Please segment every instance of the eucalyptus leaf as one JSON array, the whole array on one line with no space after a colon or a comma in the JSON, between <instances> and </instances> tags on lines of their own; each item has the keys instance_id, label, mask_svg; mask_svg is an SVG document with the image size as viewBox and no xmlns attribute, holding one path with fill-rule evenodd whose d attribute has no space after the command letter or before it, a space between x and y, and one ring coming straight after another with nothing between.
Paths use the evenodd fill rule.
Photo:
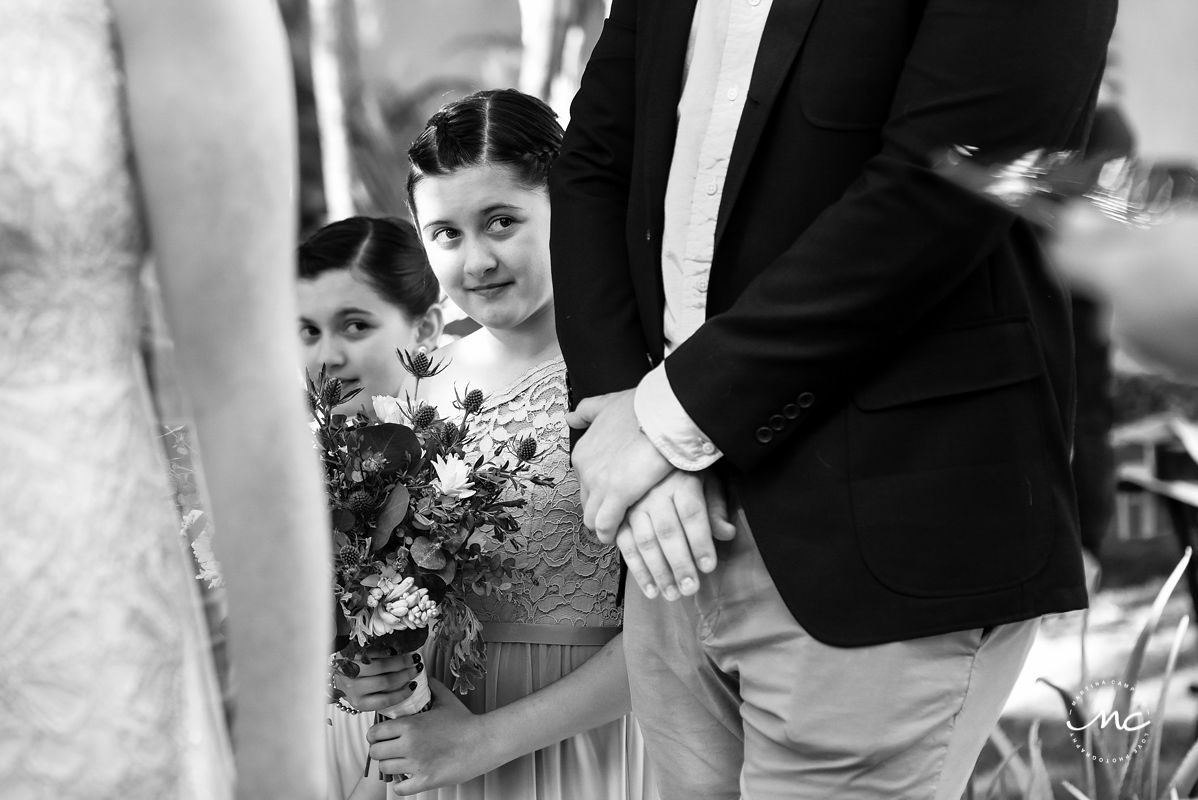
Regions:
<instances>
[{"instance_id":1,"label":"eucalyptus leaf","mask_svg":"<svg viewBox=\"0 0 1198 800\"><path fill-rule=\"evenodd\" d=\"M413 542L410 549L411 555L416 564L425 569L436 571L444 568L447 562L446 555L440 546L425 536L419 536Z\"/></svg>"},{"instance_id":2,"label":"eucalyptus leaf","mask_svg":"<svg viewBox=\"0 0 1198 800\"><path fill-rule=\"evenodd\" d=\"M357 519L353 512L343 508L338 508L333 511L332 516L332 525L335 530L348 533L356 526Z\"/></svg>"},{"instance_id":3,"label":"eucalyptus leaf","mask_svg":"<svg viewBox=\"0 0 1198 800\"><path fill-rule=\"evenodd\" d=\"M394 530L404 519L410 505L410 493L406 486L401 483L395 485L391 491L380 513L372 539L372 551L376 551L382 548L389 540Z\"/></svg>"}]
</instances>

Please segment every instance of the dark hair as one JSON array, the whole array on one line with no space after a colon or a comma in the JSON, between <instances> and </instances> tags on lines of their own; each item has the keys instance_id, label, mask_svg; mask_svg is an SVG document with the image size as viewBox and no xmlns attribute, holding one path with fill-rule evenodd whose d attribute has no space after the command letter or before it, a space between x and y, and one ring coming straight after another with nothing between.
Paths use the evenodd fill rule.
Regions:
<instances>
[{"instance_id":1,"label":"dark hair","mask_svg":"<svg viewBox=\"0 0 1198 800\"><path fill-rule=\"evenodd\" d=\"M356 269L362 274L366 283L388 302L402 309L412 317L422 316L440 297L440 286L429 264L418 235L410 222L393 218L376 218L357 216L330 223L319 229L298 247L298 273L300 279L312 279L327 271L345 269Z\"/></svg>"},{"instance_id":2,"label":"dark hair","mask_svg":"<svg viewBox=\"0 0 1198 800\"><path fill-rule=\"evenodd\" d=\"M550 167L561 148L563 131L553 110L541 100L513 89L479 91L444 106L434 114L408 150L410 169L407 184L408 204L415 218L414 187L424 176L445 175L462 168L483 165L502 165L512 169L518 180L530 187L541 187L546 184Z\"/></svg>"}]
</instances>

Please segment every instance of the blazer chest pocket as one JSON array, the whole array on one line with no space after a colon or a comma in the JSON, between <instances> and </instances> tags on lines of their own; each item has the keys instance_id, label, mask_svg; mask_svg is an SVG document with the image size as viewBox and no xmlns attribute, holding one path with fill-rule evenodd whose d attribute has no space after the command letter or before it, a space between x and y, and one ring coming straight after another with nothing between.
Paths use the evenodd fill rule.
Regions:
<instances>
[{"instance_id":1,"label":"blazer chest pocket","mask_svg":"<svg viewBox=\"0 0 1198 800\"><path fill-rule=\"evenodd\" d=\"M894 93L910 43L908 3L897 0L823 0L801 52L798 74L800 101L804 116L812 125L833 130L870 130L882 127L889 115Z\"/></svg>"}]
</instances>

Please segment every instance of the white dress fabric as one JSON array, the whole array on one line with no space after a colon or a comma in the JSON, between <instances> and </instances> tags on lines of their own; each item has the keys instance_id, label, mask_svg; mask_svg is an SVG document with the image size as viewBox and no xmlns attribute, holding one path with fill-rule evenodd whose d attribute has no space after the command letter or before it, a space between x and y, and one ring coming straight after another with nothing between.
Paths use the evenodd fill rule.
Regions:
<instances>
[{"instance_id":1,"label":"white dress fabric","mask_svg":"<svg viewBox=\"0 0 1198 800\"><path fill-rule=\"evenodd\" d=\"M0 798L223 800L232 796L232 760L193 568L184 547L138 351L142 309L137 275L146 252L130 156L121 69L108 0L8 0L0 5L0 684Z\"/></svg>"}]
</instances>

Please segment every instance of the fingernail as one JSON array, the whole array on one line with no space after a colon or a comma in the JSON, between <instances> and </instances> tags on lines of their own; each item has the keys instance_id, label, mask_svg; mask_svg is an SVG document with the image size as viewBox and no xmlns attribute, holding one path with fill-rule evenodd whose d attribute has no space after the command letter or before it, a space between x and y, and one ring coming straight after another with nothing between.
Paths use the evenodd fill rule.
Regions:
<instances>
[{"instance_id":1,"label":"fingernail","mask_svg":"<svg viewBox=\"0 0 1198 800\"><path fill-rule=\"evenodd\" d=\"M700 569L705 572L710 572L716 567L716 562L714 558L710 557L704 557L700 559L699 564Z\"/></svg>"},{"instance_id":2,"label":"fingernail","mask_svg":"<svg viewBox=\"0 0 1198 800\"><path fill-rule=\"evenodd\" d=\"M689 595L694 593L697 589L698 585L694 578L684 577L680 583L680 590L683 595Z\"/></svg>"},{"instance_id":3,"label":"fingernail","mask_svg":"<svg viewBox=\"0 0 1198 800\"><path fill-rule=\"evenodd\" d=\"M414 691L417 687L417 682L413 680L413 681L409 682L408 686L409 690Z\"/></svg>"},{"instance_id":4,"label":"fingernail","mask_svg":"<svg viewBox=\"0 0 1198 800\"><path fill-rule=\"evenodd\" d=\"M423 663L417 661L415 667L418 674L422 672L424 668L424 667Z\"/></svg>"},{"instance_id":5,"label":"fingernail","mask_svg":"<svg viewBox=\"0 0 1198 800\"><path fill-rule=\"evenodd\" d=\"M664 591L664 595L668 601L676 601L679 597L678 590L672 586L668 586Z\"/></svg>"},{"instance_id":6,"label":"fingernail","mask_svg":"<svg viewBox=\"0 0 1198 800\"><path fill-rule=\"evenodd\" d=\"M658 589L654 586L648 586L643 589L643 592L647 598L651 599L655 599L658 595Z\"/></svg>"}]
</instances>

